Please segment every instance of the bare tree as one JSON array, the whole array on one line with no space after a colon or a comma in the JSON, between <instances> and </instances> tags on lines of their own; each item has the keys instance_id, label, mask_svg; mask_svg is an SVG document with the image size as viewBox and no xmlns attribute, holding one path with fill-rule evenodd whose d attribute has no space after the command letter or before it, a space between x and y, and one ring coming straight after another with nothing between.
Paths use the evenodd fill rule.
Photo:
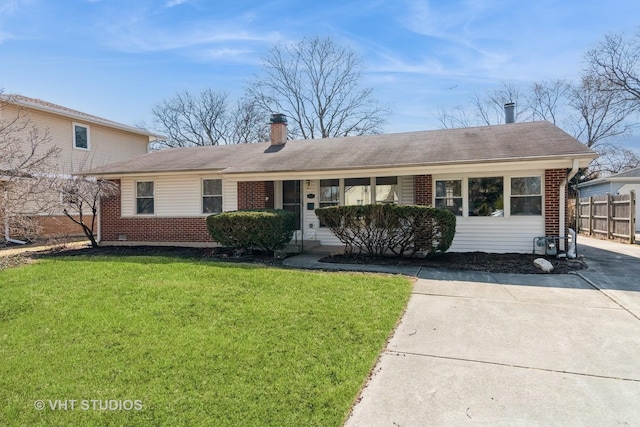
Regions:
<instances>
[{"instance_id":1,"label":"bare tree","mask_svg":"<svg viewBox=\"0 0 640 427\"><path fill-rule=\"evenodd\" d=\"M160 146L167 147L204 146L225 144L229 142L231 125L229 115L227 111L228 97L226 93L206 89L196 96L186 91L177 94L173 97L164 100L152 109L155 125L162 134L166 135L168 139L157 142Z\"/></svg>"},{"instance_id":2,"label":"bare tree","mask_svg":"<svg viewBox=\"0 0 640 427\"><path fill-rule=\"evenodd\" d=\"M269 115L251 100L240 100L236 107L235 113L232 118L232 133L231 138L232 142L237 144L244 143L249 143L265 141L269 141Z\"/></svg>"},{"instance_id":3,"label":"bare tree","mask_svg":"<svg viewBox=\"0 0 640 427\"><path fill-rule=\"evenodd\" d=\"M578 120L574 120L574 136L590 147L595 149L603 141L611 138L628 134L634 126L627 120L630 114L634 112L621 92L610 90L610 82L595 74L585 74L578 85L573 85L568 92L568 103L579 116Z\"/></svg>"},{"instance_id":4,"label":"bare tree","mask_svg":"<svg viewBox=\"0 0 640 427\"><path fill-rule=\"evenodd\" d=\"M439 107L438 110L437 117L443 129L464 128L472 126L468 111L464 106L457 105L450 111L443 107Z\"/></svg>"},{"instance_id":5,"label":"bare tree","mask_svg":"<svg viewBox=\"0 0 640 427\"><path fill-rule=\"evenodd\" d=\"M529 111L531 120L535 121L544 120L557 124L559 115L563 112L563 105L567 100L567 96L571 87L570 83L562 79L548 81L534 82L525 95L526 104Z\"/></svg>"},{"instance_id":6,"label":"bare tree","mask_svg":"<svg viewBox=\"0 0 640 427\"><path fill-rule=\"evenodd\" d=\"M231 109L228 94L207 89L196 95L186 92L179 93L155 106L152 111L155 126L158 132L168 137L155 143L153 148L157 149L190 146L202 146L260 142L268 140L268 115L258 107L253 100L241 100Z\"/></svg>"},{"instance_id":7,"label":"bare tree","mask_svg":"<svg viewBox=\"0 0 640 427\"><path fill-rule=\"evenodd\" d=\"M468 107L457 105L452 111L448 111L444 108L438 109L438 119L444 128L460 128L474 126L488 126L497 124L501 124L505 122L505 114L504 105L508 103L512 103L516 104L516 110L515 114L516 121L521 121L528 113L528 108L523 100L524 98L521 89L511 82L504 82L498 89L490 90L481 95L475 93L471 98Z\"/></svg>"},{"instance_id":8,"label":"bare tree","mask_svg":"<svg viewBox=\"0 0 640 427\"><path fill-rule=\"evenodd\" d=\"M254 77L247 90L248 97L255 100L264 111L284 113L290 120L289 132L292 136L306 139L336 137L380 133L388 111L373 98L373 88L362 87L363 68L360 57L351 49L339 46L330 38L322 39L318 37L309 39L306 38L294 45L275 45L263 59L264 74Z\"/></svg>"},{"instance_id":9,"label":"bare tree","mask_svg":"<svg viewBox=\"0 0 640 427\"><path fill-rule=\"evenodd\" d=\"M100 200L106 198L119 194L119 188L113 181L105 180L98 180L91 178L80 176L76 176L72 178L59 181L59 185L58 189L63 195L64 214L72 221L81 227L85 235L90 241L93 248L98 246L96 234L96 223Z\"/></svg>"},{"instance_id":10,"label":"bare tree","mask_svg":"<svg viewBox=\"0 0 640 427\"><path fill-rule=\"evenodd\" d=\"M0 94L0 189L2 193L2 203L0 207L0 215L3 219L5 230L5 239L10 234L16 234L22 237L31 238L37 234L39 225L34 216L43 213L48 213L59 203L59 199L51 194L52 182L56 179L57 165L60 149L52 144L48 129L40 129L25 110L12 101L13 97Z\"/></svg>"},{"instance_id":11,"label":"bare tree","mask_svg":"<svg viewBox=\"0 0 640 427\"><path fill-rule=\"evenodd\" d=\"M587 53L586 58L588 65L589 72L601 78L608 83L607 90L616 91L624 94L625 99L636 104L640 102L640 32L634 37L629 37L624 34L614 34L606 35L603 41Z\"/></svg>"}]
</instances>

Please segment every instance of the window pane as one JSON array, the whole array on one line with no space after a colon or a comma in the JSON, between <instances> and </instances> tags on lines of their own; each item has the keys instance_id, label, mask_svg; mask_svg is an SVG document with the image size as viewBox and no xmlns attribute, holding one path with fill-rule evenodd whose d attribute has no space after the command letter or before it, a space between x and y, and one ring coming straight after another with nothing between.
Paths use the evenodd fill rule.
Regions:
<instances>
[{"instance_id":1,"label":"window pane","mask_svg":"<svg viewBox=\"0 0 640 427\"><path fill-rule=\"evenodd\" d=\"M154 199L152 198L138 198L137 201L137 213L140 214L153 214L154 212Z\"/></svg>"},{"instance_id":2,"label":"window pane","mask_svg":"<svg viewBox=\"0 0 640 427\"><path fill-rule=\"evenodd\" d=\"M345 205L362 205L371 204L371 199L370 178L352 178L350 179L345 179Z\"/></svg>"},{"instance_id":3,"label":"window pane","mask_svg":"<svg viewBox=\"0 0 640 427\"><path fill-rule=\"evenodd\" d=\"M541 177L519 177L517 178L511 178L511 195L541 195Z\"/></svg>"},{"instance_id":4,"label":"window pane","mask_svg":"<svg viewBox=\"0 0 640 427\"><path fill-rule=\"evenodd\" d=\"M321 203L321 208L323 203L332 202L326 205L337 204L339 201L339 189L340 191L339 183L339 179L329 179L327 180L320 180L320 192L319 199Z\"/></svg>"},{"instance_id":5,"label":"window pane","mask_svg":"<svg viewBox=\"0 0 640 427\"><path fill-rule=\"evenodd\" d=\"M222 196L215 196L213 197L203 197L203 213L222 213Z\"/></svg>"},{"instance_id":6,"label":"window pane","mask_svg":"<svg viewBox=\"0 0 640 427\"><path fill-rule=\"evenodd\" d=\"M390 177L377 177L376 180L376 185L397 185L397 176L394 176Z\"/></svg>"},{"instance_id":7,"label":"window pane","mask_svg":"<svg viewBox=\"0 0 640 427\"><path fill-rule=\"evenodd\" d=\"M520 197L512 197L510 206L511 210L511 215L542 215L542 209L541 196L522 196Z\"/></svg>"},{"instance_id":8,"label":"window pane","mask_svg":"<svg viewBox=\"0 0 640 427\"><path fill-rule=\"evenodd\" d=\"M503 177L489 177L487 178L469 178L469 216L504 216L503 186Z\"/></svg>"},{"instance_id":9,"label":"window pane","mask_svg":"<svg viewBox=\"0 0 640 427\"><path fill-rule=\"evenodd\" d=\"M88 147L88 135L87 128L85 127L76 125L75 128L75 147L87 149Z\"/></svg>"},{"instance_id":10,"label":"window pane","mask_svg":"<svg viewBox=\"0 0 640 427\"><path fill-rule=\"evenodd\" d=\"M137 187L137 194L136 192L137 197L153 197L153 188L154 184L151 180L150 182L138 182L136 183Z\"/></svg>"},{"instance_id":11,"label":"window pane","mask_svg":"<svg viewBox=\"0 0 640 427\"><path fill-rule=\"evenodd\" d=\"M460 180L446 180L442 181L436 181L436 198L453 197L461 197L462 181Z\"/></svg>"},{"instance_id":12,"label":"window pane","mask_svg":"<svg viewBox=\"0 0 640 427\"><path fill-rule=\"evenodd\" d=\"M345 187L348 186L369 186L370 184L370 178L348 178L350 179L345 179Z\"/></svg>"},{"instance_id":13,"label":"window pane","mask_svg":"<svg viewBox=\"0 0 640 427\"><path fill-rule=\"evenodd\" d=\"M376 185L376 203L398 203L399 199L398 196L397 185Z\"/></svg>"},{"instance_id":14,"label":"window pane","mask_svg":"<svg viewBox=\"0 0 640 427\"><path fill-rule=\"evenodd\" d=\"M458 216L462 216L463 205L462 204L462 197L458 198L444 198L435 200L435 207L437 208L446 209Z\"/></svg>"},{"instance_id":15,"label":"window pane","mask_svg":"<svg viewBox=\"0 0 640 427\"><path fill-rule=\"evenodd\" d=\"M203 195L207 196L211 196L215 195L219 196L222 195L222 179L208 179L203 181Z\"/></svg>"}]
</instances>

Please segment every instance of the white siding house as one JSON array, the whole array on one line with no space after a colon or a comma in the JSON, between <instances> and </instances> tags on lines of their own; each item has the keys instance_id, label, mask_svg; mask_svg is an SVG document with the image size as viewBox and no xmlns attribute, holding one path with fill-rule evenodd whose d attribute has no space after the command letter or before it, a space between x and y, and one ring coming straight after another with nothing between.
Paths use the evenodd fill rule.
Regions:
<instances>
[{"instance_id":1,"label":"white siding house","mask_svg":"<svg viewBox=\"0 0 640 427\"><path fill-rule=\"evenodd\" d=\"M549 235L564 236L566 221L566 183L580 167L586 167L597 154L549 122L535 122L453 130L432 131L304 141L281 141L230 146L196 147L165 150L108 165L100 170L86 172L102 178L119 181L121 188L120 198L103 202L106 211L102 220L102 240L107 243L148 244L190 243L162 230L180 227L194 231L190 234L193 244L214 244L206 232L204 219L212 213L211 206L219 212L249 208L283 208L298 212L300 221L299 237L329 246L342 245L329 229L322 226L315 213L316 208L332 205L386 203L431 205L451 210L457 217L457 229L451 251L530 252L534 237ZM153 209L145 208L145 197L153 197ZM135 193L139 182L142 194ZM281 122L271 126L287 126ZM210 197L222 198L214 201Z\"/></svg>"}]
</instances>

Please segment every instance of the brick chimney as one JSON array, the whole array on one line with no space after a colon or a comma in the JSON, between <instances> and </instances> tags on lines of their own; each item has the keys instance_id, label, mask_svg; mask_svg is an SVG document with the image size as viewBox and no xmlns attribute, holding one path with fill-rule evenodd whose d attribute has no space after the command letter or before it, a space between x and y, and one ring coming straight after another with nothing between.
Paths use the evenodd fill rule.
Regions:
<instances>
[{"instance_id":1,"label":"brick chimney","mask_svg":"<svg viewBox=\"0 0 640 427\"><path fill-rule=\"evenodd\" d=\"M271 129L271 145L284 145L287 140L287 120L285 115L280 113L275 113L271 115L270 123Z\"/></svg>"}]
</instances>

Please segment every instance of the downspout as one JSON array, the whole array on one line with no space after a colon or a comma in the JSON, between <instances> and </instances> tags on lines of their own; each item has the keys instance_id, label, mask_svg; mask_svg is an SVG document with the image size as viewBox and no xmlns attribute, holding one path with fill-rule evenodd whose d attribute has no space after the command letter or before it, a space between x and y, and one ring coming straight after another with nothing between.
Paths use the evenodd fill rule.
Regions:
<instances>
[{"instance_id":1,"label":"downspout","mask_svg":"<svg viewBox=\"0 0 640 427\"><path fill-rule=\"evenodd\" d=\"M563 180L560 185L559 192L560 200L559 229L559 233L561 249L565 250L564 238L566 237L566 187L569 181L578 173L579 169L579 163L577 159L573 159L572 169L568 173Z\"/></svg>"},{"instance_id":2,"label":"downspout","mask_svg":"<svg viewBox=\"0 0 640 427\"><path fill-rule=\"evenodd\" d=\"M8 201L8 194L5 188L3 193L4 203L5 208L4 211L4 236L5 242L23 245L27 243L27 242L10 238L9 225L9 213L7 209Z\"/></svg>"}]
</instances>

